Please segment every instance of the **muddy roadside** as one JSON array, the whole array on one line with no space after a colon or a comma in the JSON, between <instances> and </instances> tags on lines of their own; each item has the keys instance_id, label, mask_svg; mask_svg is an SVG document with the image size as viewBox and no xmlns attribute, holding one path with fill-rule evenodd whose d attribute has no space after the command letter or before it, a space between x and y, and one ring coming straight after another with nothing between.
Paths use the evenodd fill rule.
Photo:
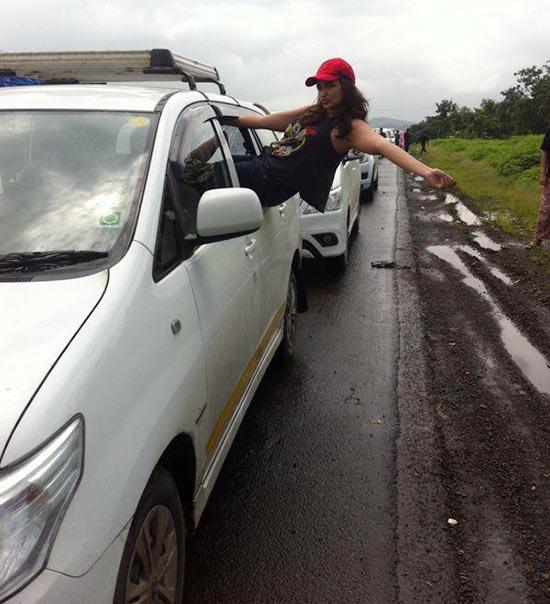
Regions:
<instances>
[{"instance_id":1,"label":"muddy roadside","mask_svg":"<svg viewBox=\"0 0 550 604\"><path fill-rule=\"evenodd\" d=\"M405 183L415 265L412 269L418 284L424 337L423 346L427 360L428 394L441 461L448 518L454 520L448 526L459 602L496 602L500 604L524 602L550 602L550 454L550 276L547 268L533 263L523 243L493 227L490 221L476 215L472 205L459 194L448 195L434 191L419 177L406 176Z\"/></svg>"}]
</instances>

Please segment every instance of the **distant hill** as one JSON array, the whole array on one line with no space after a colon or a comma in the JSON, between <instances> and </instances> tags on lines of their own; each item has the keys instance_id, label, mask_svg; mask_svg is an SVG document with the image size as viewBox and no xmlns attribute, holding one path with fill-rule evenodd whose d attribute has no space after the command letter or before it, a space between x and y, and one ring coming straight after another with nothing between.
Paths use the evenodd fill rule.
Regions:
<instances>
[{"instance_id":1,"label":"distant hill","mask_svg":"<svg viewBox=\"0 0 550 604\"><path fill-rule=\"evenodd\" d=\"M414 122L392 118L382 117L375 117L368 120L369 125L374 128L384 127L385 128L391 128L402 129L407 128L413 124Z\"/></svg>"}]
</instances>

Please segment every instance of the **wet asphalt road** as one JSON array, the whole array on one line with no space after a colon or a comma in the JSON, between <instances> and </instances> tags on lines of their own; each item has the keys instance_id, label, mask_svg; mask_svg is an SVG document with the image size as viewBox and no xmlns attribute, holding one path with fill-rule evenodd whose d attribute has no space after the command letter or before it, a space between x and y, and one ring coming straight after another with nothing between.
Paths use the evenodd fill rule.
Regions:
<instances>
[{"instance_id":1,"label":"wet asphalt road","mask_svg":"<svg viewBox=\"0 0 550 604\"><path fill-rule=\"evenodd\" d=\"M244 420L191 545L186 601L197 603L238 603L493 604L550 603L550 404L550 292L546 275L537 270L521 243L471 212L479 209L469 200L434 192L422 179L406 176L387 161L380 162L380 187L372 203L362 205L361 231L352 248L349 268L344 276L331 275L323 265L312 263L306 268L310 311L300 316L296 362L285 370L270 367ZM372 269L371 261L394 261L394 268Z\"/></svg>"},{"instance_id":2,"label":"wet asphalt road","mask_svg":"<svg viewBox=\"0 0 550 604\"><path fill-rule=\"evenodd\" d=\"M187 574L188 602L303 602L397 602L399 589L407 601L425 601L419 583L431 591L442 576L409 579L411 570L431 555L437 559L430 567L445 566L445 554L436 547L417 551L419 538L407 530L409 520L420 525L438 499L432 484L425 486L429 501L423 508L415 484L416 462L399 452L399 443L409 443L425 461L425 448L430 446L429 426L422 425L420 435L413 430L398 431L397 388L418 401L414 391L422 386L421 367L399 372L398 356L414 350L415 333L408 334L407 348L400 351L397 299L409 295L397 287L398 271L371 268L371 260L393 260L407 234L398 223L400 177L391 163L380 163L380 186L373 203L362 205L361 231L353 244L348 271L340 277L329 274L326 267L310 263L306 270L310 310L299 317L299 337L295 364L286 370L270 368L245 418L192 543L192 552ZM397 479L397 466L402 467L403 489ZM414 312L408 300L401 313ZM408 322L401 316L403 330ZM399 521L395 510L402 508Z\"/></svg>"}]
</instances>

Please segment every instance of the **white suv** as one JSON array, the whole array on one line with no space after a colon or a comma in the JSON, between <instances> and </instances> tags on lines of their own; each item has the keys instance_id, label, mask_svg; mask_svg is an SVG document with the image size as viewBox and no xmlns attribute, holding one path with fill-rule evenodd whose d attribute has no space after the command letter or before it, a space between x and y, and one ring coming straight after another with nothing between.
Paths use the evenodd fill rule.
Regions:
<instances>
[{"instance_id":1,"label":"white suv","mask_svg":"<svg viewBox=\"0 0 550 604\"><path fill-rule=\"evenodd\" d=\"M358 232L360 223L360 196L361 174L359 166L359 160L354 154L350 154L339 164L334 177L325 212L321 213L304 201L300 199L303 257L308 258L320 259L327 258L336 272L343 272L347 269L350 238Z\"/></svg>"},{"instance_id":2,"label":"white suv","mask_svg":"<svg viewBox=\"0 0 550 604\"><path fill-rule=\"evenodd\" d=\"M265 371L276 352L284 359L293 354L296 313L305 306L299 285L301 239L297 195L277 208L262 209L255 193L239 187L233 157L255 153L275 135L219 125L218 117L262 112L255 106L226 96L148 86L76 85L4 89L0 94L0 502L0 602L39 603L179 602L182 596L186 533L198 522L241 420Z\"/></svg>"}]
</instances>

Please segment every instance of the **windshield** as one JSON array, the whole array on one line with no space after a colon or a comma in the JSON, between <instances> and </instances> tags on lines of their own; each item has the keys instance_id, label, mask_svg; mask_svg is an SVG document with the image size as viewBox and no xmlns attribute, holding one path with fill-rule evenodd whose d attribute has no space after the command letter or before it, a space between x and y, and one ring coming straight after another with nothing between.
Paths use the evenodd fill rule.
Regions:
<instances>
[{"instance_id":1,"label":"windshield","mask_svg":"<svg viewBox=\"0 0 550 604\"><path fill-rule=\"evenodd\" d=\"M157 115L116 112L22 111L0 111L0 259L5 255L68 250L110 253L122 240L133 217L150 153Z\"/></svg>"}]
</instances>

